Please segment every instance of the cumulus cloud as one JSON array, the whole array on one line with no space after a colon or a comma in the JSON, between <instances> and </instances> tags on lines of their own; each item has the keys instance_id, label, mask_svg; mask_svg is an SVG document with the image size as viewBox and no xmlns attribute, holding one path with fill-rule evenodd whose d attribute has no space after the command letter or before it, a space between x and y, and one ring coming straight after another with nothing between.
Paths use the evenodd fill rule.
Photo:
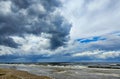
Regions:
<instances>
[{"instance_id":1,"label":"cumulus cloud","mask_svg":"<svg viewBox=\"0 0 120 79\"><path fill-rule=\"evenodd\" d=\"M69 34L71 28L71 24L62 16L59 10L60 6L61 8L61 3L57 0L0 0L0 61L5 61L3 62L12 61L37 61L41 59L54 57L57 52L58 54L62 51L69 49L70 48L64 48L66 47L69 40L70 39Z\"/></svg>"},{"instance_id":2,"label":"cumulus cloud","mask_svg":"<svg viewBox=\"0 0 120 79\"><path fill-rule=\"evenodd\" d=\"M116 0L113 1L109 0L100 1L96 0L74 0L76 1L70 0L0 0L0 57L1 61L20 61L18 60L27 61L75 61L86 60L93 59L91 60L100 59L104 59L115 58L120 57L120 41L119 43L120 37L120 29L119 25L120 25L119 19L120 13L120 1ZM4 58L6 57L7 59Z\"/></svg>"},{"instance_id":3,"label":"cumulus cloud","mask_svg":"<svg viewBox=\"0 0 120 79\"><path fill-rule=\"evenodd\" d=\"M24 43L17 44L19 43L14 41L16 40L13 40L12 36L15 37L17 37L21 39L24 38L26 39L28 37L28 40L31 40L32 38L39 39L34 37L36 36L40 37L39 36L43 39L49 40L49 42L46 42L50 44L49 49L53 49L52 50L64 45L69 39L69 33L71 26L57 10L58 7L60 7L60 2L56 0L44 0L46 1L40 0L30 0L23 1L25 0L1 0L0 3L0 44L6 46L13 47L18 48L16 47L24 46ZM52 36L48 38L46 37L41 37L42 34L48 34ZM28 34L33 35L30 37L26 36L26 35L30 35ZM43 42L39 40L38 43L39 45L39 42Z\"/></svg>"}]
</instances>

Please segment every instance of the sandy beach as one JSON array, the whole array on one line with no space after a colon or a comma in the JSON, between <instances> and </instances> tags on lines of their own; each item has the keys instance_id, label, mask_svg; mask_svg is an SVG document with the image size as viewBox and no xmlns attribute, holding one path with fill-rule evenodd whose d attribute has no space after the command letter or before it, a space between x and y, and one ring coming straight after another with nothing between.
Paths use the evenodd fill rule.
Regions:
<instances>
[{"instance_id":1,"label":"sandy beach","mask_svg":"<svg viewBox=\"0 0 120 79\"><path fill-rule=\"evenodd\" d=\"M39 76L32 74L28 73L27 71L23 71L11 69L2 69L4 68L0 69L0 79L52 79L52 78L45 76Z\"/></svg>"}]
</instances>

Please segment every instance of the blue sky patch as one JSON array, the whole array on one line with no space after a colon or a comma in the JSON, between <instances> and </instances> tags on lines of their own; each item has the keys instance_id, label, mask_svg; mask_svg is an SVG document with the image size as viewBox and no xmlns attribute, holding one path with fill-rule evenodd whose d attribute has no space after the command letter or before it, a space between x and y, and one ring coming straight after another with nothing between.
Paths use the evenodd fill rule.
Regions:
<instances>
[{"instance_id":1,"label":"blue sky patch","mask_svg":"<svg viewBox=\"0 0 120 79\"><path fill-rule=\"evenodd\" d=\"M89 38L78 39L75 41L79 41L81 43L87 43L94 42L102 40L106 40L106 38L103 38L99 36L95 36L97 37Z\"/></svg>"}]
</instances>

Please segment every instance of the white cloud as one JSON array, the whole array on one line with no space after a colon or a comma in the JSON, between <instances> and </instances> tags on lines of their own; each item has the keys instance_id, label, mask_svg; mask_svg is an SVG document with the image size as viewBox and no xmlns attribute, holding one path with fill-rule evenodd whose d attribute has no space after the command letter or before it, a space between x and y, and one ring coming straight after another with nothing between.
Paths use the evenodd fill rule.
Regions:
<instances>
[{"instance_id":1,"label":"white cloud","mask_svg":"<svg viewBox=\"0 0 120 79\"><path fill-rule=\"evenodd\" d=\"M16 49L14 48L12 48L0 45L0 56L3 55L12 55L16 53Z\"/></svg>"},{"instance_id":2,"label":"white cloud","mask_svg":"<svg viewBox=\"0 0 120 79\"><path fill-rule=\"evenodd\" d=\"M33 35L32 34L30 35L25 35L25 37L12 36L10 37L14 39L13 40L17 43L21 45L20 47L19 45L19 50L23 52L25 54L33 54L31 53L36 54L38 54L47 53L42 50L47 50L50 46L50 39L47 38L51 37L51 35L43 33L39 36ZM44 52L41 52L42 51Z\"/></svg>"},{"instance_id":3,"label":"white cloud","mask_svg":"<svg viewBox=\"0 0 120 79\"><path fill-rule=\"evenodd\" d=\"M0 4L0 14L1 14L5 15L10 13L11 12L11 8L12 4L11 1L1 1Z\"/></svg>"},{"instance_id":4,"label":"white cloud","mask_svg":"<svg viewBox=\"0 0 120 79\"><path fill-rule=\"evenodd\" d=\"M11 38L17 43L21 45L17 48L13 48L5 46L0 46L0 55L16 55L20 56L29 55L41 55L46 57L55 55L55 56L57 55L64 56L64 54L71 54L75 52L77 50L75 50L77 46L79 49L79 45L80 46L78 42L69 41L67 44L67 46L63 46L59 47L58 48L54 50L50 50L49 47L51 47L50 39L49 38L53 37L49 34L43 33L40 34L42 35L37 36L32 34L30 35L24 35L24 37L14 36L10 36L10 38Z\"/></svg>"},{"instance_id":5,"label":"white cloud","mask_svg":"<svg viewBox=\"0 0 120 79\"><path fill-rule=\"evenodd\" d=\"M63 7L61 9L61 14L62 12L63 16L65 16L67 20L71 22L73 26L71 30L71 33L70 34L72 39L87 37L97 36L105 34L114 32L116 31L120 31L119 28L120 30L119 24L120 26L120 21L119 23L120 17L119 19L120 15L120 1L118 0L117 1L105 0L100 1L96 0L73 0L75 1L71 0L64 0L66 1L62 1L63 5Z\"/></svg>"},{"instance_id":6,"label":"white cloud","mask_svg":"<svg viewBox=\"0 0 120 79\"><path fill-rule=\"evenodd\" d=\"M108 34L101 37L105 38L105 40L101 40L93 42L86 44L86 48L90 48L91 50L91 48L95 49L99 49L108 51L111 50L120 50L120 40L119 42L120 38L120 35L119 37L117 33L117 36L115 32L115 34Z\"/></svg>"},{"instance_id":7,"label":"white cloud","mask_svg":"<svg viewBox=\"0 0 120 79\"><path fill-rule=\"evenodd\" d=\"M71 56L75 57L79 57L88 56L92 56L96 55L101 51L95 50L97 51L87 51L79 53L76 53Z\"/></svg>"},{"instance_id":8,"label":"white cloud","mask_svg":"<svg viewBox=\"0 0 120 79\"><path fill-rule=\"evenodd\" d=\"M99 50L96 50L92 51L87 51L73 54L72 56L75 57L87 57L85 56L95 59L93 58L97 59L95 58L100 59L98 58L103 59L111 58L120 57L120 51L105 51Z\"/></svg>"},{"instance_id":9,"label":"white cloud","mask_svg":"<svg viewBox=\"0 0 120 79\"><path fill-rule=\"evenodd\" d=\"M109 4L110 0L106 0L102 1L103 0L97 1L99 0L93 0L95 1L90 1L87 6L88 11L91 12L97 11L101 11L105 9L106 9L107 5Z\"/></svg>"},{"instance_id":10,"label":"white cloud","mask_svg":"<svg viewBox=\"0 0 120 79\"><path fill-rule=\"evenodd\" d=\"M111 58L120 57L120 51L108 51L103 53L99 55L98 54L98 58L106 59L107 58Z\"/></svg>"},{"instance_id":11,"label":"white cloud","mask_svg":"<svg viewBox=\"0 0 120 79\"><path fill-rule=\"evenodd\" d=\"M32 5L28 8L31 9L34 13L43 14L46 12L46 11L43 5L39 3L37 3Z\"/></svg>"}]
</instances>

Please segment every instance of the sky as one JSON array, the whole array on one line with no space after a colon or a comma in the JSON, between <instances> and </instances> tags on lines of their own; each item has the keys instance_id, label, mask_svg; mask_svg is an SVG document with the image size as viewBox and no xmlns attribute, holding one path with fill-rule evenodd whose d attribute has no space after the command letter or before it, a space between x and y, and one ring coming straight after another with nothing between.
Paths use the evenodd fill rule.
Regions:
<instances>
[{"instance_id":1,"label":"sky","mask_svg":"<svg viewBox=\"0 0 120 79\"><path fill-rule=\"evenodd\" d=\"M0 0L0 62L120 62L120 5L120 0Z\"/></svg>"}]
</instances>

